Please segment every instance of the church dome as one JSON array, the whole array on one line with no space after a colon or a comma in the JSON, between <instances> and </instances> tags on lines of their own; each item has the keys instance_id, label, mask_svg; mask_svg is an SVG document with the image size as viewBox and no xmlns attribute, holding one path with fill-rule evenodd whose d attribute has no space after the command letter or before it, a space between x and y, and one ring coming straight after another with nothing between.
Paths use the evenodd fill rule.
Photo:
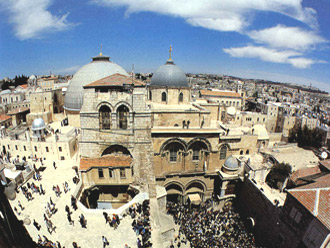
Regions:
<instances>
[{"instance_id":1,"label":"church dome","mask_svg":"<svg viewBox=\"0 0 330 248\"><path fill-rule=\"evenodd\" d=\"M174 63L170 58L166 63L158 68L154 73L152 77L150 85L153 86L159 86L178 87L189 87L185 73L177 66Z\"/></svg>"},{"instance_id":2,"label":"church dome","mask_svg":"<svg viewBox=\"0 0 330 248\"><path fill-rule=\"evenodd\" d=\"M32 130L35 131L41 130L46 128L46 125L43 119L42 118L38 118L34 120L32 124Z\"/></svg>"},{"instance_id":3,"label":"church dome","mask_svg":"<svg viewBox=\"0 0 330 248\"><path fill-rule=\"evenodd\" d=\"M129 76L125 70L120 66L110 61L108 56L99 55L101 56L94 57L92 62L81 67L74 75L70 82L66 92L65 99L64 108L67 110L76 111L80 111L83 103L83 86L84 86L95 81L117 73L122 75Z\"/></svg>"},{"instance_id":4,"label":"church dome","mask_svg":"<svg viewBox=\"0 0 330 248\"><path fill-rule=\"evenodd\" d=\"M231 171L238 170L239 166L237 159L232 156L229 156L226 160L223 166L226 167L224 168Z\"/></svg>"}]
</instances>

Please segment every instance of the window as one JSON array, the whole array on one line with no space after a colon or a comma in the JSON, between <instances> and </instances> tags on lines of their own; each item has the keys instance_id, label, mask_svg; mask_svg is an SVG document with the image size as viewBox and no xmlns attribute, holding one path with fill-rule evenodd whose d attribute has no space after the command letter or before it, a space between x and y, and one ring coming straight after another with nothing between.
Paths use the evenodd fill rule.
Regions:
<instances>
[{"instance_id":1,"label":"window","mask_svg":"<svg viewBox=\"0 0 330 248\"><path fill-rule=\"evenodd\" d=\"M117 111L118 121L119 129L127 129L128 125L128 120L129 110L125 105L121 105L118 109Z\"/></svg>"},{"instance_id":2,"label":"window","mask_svg":"<svg viewBox=\"0 0 330 248\"><path fill-rule=\"evenodd\" d=\"M49 149L46 145L46 152L49 152Z\"/></svg>"},{"instance_id":3,"label":"window","mask_svg":"<svg viewBox=\"0 0 330 248\"><path fill-rule=\"evenodd\" d=\"M230 102L229 100L229 106L233 105L232 104L231 100Z\"/></svg>"},{"instance_id":4,"label":"window","mask_svg":"<svg viewBox=\"0 0 330 248\"><path fill-rule=\"evenodd\" d=\"M17 144L16 146L15 144L15 149L18 150Z\"/></svg>"},{"instance_id":5,"label":"window","mask_svg":"<svg viewBox=\"0 0 330 248\"><path fill-rule=\"evenodd\" d=\"M177 150L175 148L171 148L170 151L170 162L176 162L177 160Z\"/></svg>"},{"instance_id":6,"label":"window","mask_svg":"<svg viewBox=\"0 0 330 248\"><path fill-rule=\"evenodd\" d=\"M26 146L23 146L24 151L26 151Z\"/></svg>"},{"instance_id":7,"label":"window","mask_svg":"<svg viewBox=\"0 0 330 248\"><path fill-rule=\"evenodd\" d=\"M220 150L220 160L226 159L227 155L227 146L222 146Z\"/></svg>"},{"instance_id":8,"label":"window","mask_svg":"<svg viewBox=\"0 0 330 248\"><path fill-rule=\"evenodd\" d=\"M179 102L183 102L183 94L182 91L179 95Z\"/></svg>"},{"instance_id":9,"label":"window","mask_svg":"<svg viewBox=\"0 0 330 248\"><path fill-rule=\"evenodd\" d=\"M249 155L249 150L246 150L246 155Z\"/></svg>"},{"instance_id":10,"label":"window","mask_svg":"<svg viewBox=\"0 0 330 248\"><path fill-rule=\"evenodd\" d=\"M65 160L65 158L66 157L62 156L61 155L60 160Z\"/></svg>"},{"instance_id":11,"label":"window","mask_svg":"<svg viewBox=\"0 0 330 248\"><path fill-rule=\"evenodd\" d=\"M59 152L62 152L62 147L59 147Z\"/></svg>"},{"instance_id":12,"label":"window","mask_svg":"<svg viewBox=\"0 0 330 248\"><path fill-rule=\"evenodd\" d=\"M99 115L100 129L107 129L109 130L111 126L111 111L108 106L102 105L99 111Z\"/></svg>"},{"instance_id":13,"label":"window","mask_svg":"<svg viewBox=\"0 0 330 248\"><path fill-rule=\"evenodd\" d=\"M290 216L298 225L301 219L302 215L295 207L294 207L292 207L290 214Z\"/></svg>"},{"instance_id":14,"label":"window","mask_svg":"<svg viewBox=\"0 0 330 248\"><path fill-rule=\"evenodd\" d=\"M243 155L243 150L241 150L240 153L240 155Z\"/></svg>"},{"instance_id":15,"label":"window","mask_svg":"<svg viewBox=\"0 0 330 248\"><path fill-rule=\"evenodd\" d=\"M8 149L10 149L10 147L11 146L7 145Z\"/></svg>"},{"instance_id":16,"label":"window","mask_svg":"<svg viewBox=\"0 0 330 248\"><path fill-rule=\"evenodd\" d=\"M114 177L113 169L111 168L109 168L109 177L112 178Z\"/></svg>"},{"instance_id":17,"label":"window","mask_svg":"<svg viewBox=\"0 0 330 248\"><path fill-rule=\"evenodd\" d=\"M149 90L149 100L152 100L152 92L153 91Z\"/></svg>"},{"instance_id":18,"label":"window","mask_svg":"<svg viewBox=\"0 0 330 248\"><path fill-rule=\"evenodd\" d=\"M131 167L131 175L134 176L134 169L135 168Z\"/></svg>"},{"instance_id":19,"label":"window","mask_svg":"<svg viewBox=\"0 0 330 248\"><path fill-rule=\"evenodd\" d=\"M37 152L37 147L35 145L34 149L35 147L35 152Z\"/></svg>"},{"instance_id":20,"label":"window","mask_svg":"<svg viewBox=\"0 0 330 248\"><path fill-rule=\"evenodd\" d=\"M120 178L126 178L125 168L120 168Z\"/></svg>"},{"instance_id":21,"label":"window","mask_svg":"<svg viewBox=\"0 0 330 248\"><path fill-rule=\"evenodd\" d=\"M167 96L165 92L163 92L162 95L162 102L166 102L167 100Z\"/></svg>"},{"instance_id":22,"label":"window","mask_svg":"<svg viewBox=\"0 0 330 248\"><path fill-rule=\"evenodd\" d=\"M98 170L98 174L99 178L104 178L103 169L99 168Z\"/></svg>"},{"instance_id":23,"label":"window","mask_svg":"<svg viewBox=\"0 0 330 248\"><path fill-rule=\"evenodd\" d=\"M194 161L198 161L199 159L199 150L195 149L194 148L193 153L192 160Z\"/></svg>"}]
</instances>

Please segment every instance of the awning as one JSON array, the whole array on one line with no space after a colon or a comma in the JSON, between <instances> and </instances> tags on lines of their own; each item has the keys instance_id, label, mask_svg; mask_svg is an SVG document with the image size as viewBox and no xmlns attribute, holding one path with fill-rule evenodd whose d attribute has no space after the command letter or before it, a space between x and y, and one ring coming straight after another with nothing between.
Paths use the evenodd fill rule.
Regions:
<instances>
[{"instance_id":1,"label":"awning","mask_svg":"<svg viewBox=\"0 0 330 248\"><path fill-rule=\"evenodd\" d=\"M182 192L176 189L170 189L166 191L168 195L171 194L177 194L182 195Z\"/></svg>"},{"instance_id":2,"label":"awning","mask_svg":"<svg viewBox=\"0 0 330 248\"><path fill-rule=\"evenodd\" d=\"M201 203L201 199L199 194L192 194L188 195L188 196L192 204L197 205L199 205Z\"/></svg>"},{"instance_id":3,"label":"awning","mask_svg":"<svg viewBox=\"0 0 330 248\"><path fill-rule=\"evenodd\" d=\"M188 193L203 193L203 189L202 191L201 189L196 187L193 187L185 191L186 195Z\"/></svg>"}]
</instances>

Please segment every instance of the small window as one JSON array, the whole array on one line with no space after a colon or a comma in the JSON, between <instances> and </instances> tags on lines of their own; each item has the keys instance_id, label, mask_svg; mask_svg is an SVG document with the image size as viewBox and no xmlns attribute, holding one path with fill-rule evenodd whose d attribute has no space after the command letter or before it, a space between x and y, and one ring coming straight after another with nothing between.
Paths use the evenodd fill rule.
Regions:
<instances>
[{"instance_id":1,"label":"small window","mask_svg":"<svg viewBox=\"0 0 330 248\"><path fill-rule=\"evenodd\" d=\"M298 225L301 219L302 215L295 207L294 207L292 207L290 214L290 216Z\"/></svg>"},{"instance_id":2,"label":"small window","mask_svg":"<svg viewBox=\"0 0 330 248\"><path fill-rule=\"evenodd\" d=\"M59 147L59 152L62 152L62 147Z\"/></svg>"},{"instance_id":3,"label":"small window","mask_svg":"<svg viewBox=\"0 0 330 248\"><path fill-rule=\"evenodd\" d=\"M165 92L163 92L162 95L162 102L166 102L167 100L167 96Z\"/></svg>"},{"instance_id":4,"label":"small window","mask_svg":"<svg viewBox=\"0 0 330 248\"><path fill-rule=\"evenodd\" d=\"M99 168L98 170L98 174L99 178L104 178L103 169Z\"/></svg>"},{"instance_id":5,"label":"small window","mask_svg":"<svg viewBox=\"0 0 330 248\"><path fill-rule=\"evenodd\" d=\"M226 159L227 155L227 146L222 146L220 150L220 160Z\"/></svg>"},{"instance_id":6,"label":"small window","mask_svg":"<svg viewBox=\"0 0 330 248\"><path fill-rule=\"evenodd\" d=\"M120 177L122 178L126 178L125 168L120 168Z\"/></svg>"},{"instance_id":7,"label":"small window","mask_svg":"<svg viewBox=\"0 0 330 248\"><path fill-rule=\"evenodd\" d=\"M26 146L23 146L24 151L26 151Z\"/></svg>"},{"instance_id":8,"label":"small window","mask_svg":"<svg viewBox=\"0 0 330 248\"><path fill-rule=\"evenodd\" d=\"M8 149L10 149L10 147L11 146L7 145Z\"/></svg>"},{"instance_id":9,"label":"small window","mask_svg":"<svg viewBox=\"0 0 330 248\"><path fill-rule=\"evenodd\" d=\"M46 145L46 152L49 152L49 149Z\"/></svg>"},{"instance_id":10,"label":"small window","mask_svg":"<svg viewBox=\"0 0 330 248\"><path fill-rule=\"evenodd\" d=\"M176 149L172 148L170 151L170 162L176 162L177 160L177 153Z\"/></svg>"},{"instance_id":11,"label":"small window","mask_svg":"<svg viewBox=\"0 0 330 248\"><path fill-rule=\"evenodd\" d=\"M18 150L17 144L16 146L15 144L15 149Z\"/></svg>"},{"instance_id":12,"label":"small window","mask_svg":"<svg viewBox=\"0 0 330 248\"><path fill-rule=\"evenodd\" d=\"M249 150L246 150L246 155L249 155Z\"/></svg>"},{"instance_id":13,"label":"small window","mask_svg":"<svg viewBox=\"0 0 330 248\"><path fill-rule=\"evenodd\" d=\"M135 168L131 167L131 175L134 176L134 169Z\"/></svg>"},{"instance_id":14,"label":"small window","mask_svg":"<svg viewBox=\"0 0 330 248\"><path fill-rule=\"evenodd\" d=\"M65 160L65 158L66 157L62 156L61 155L60 160Z\"/></svg>"},{"instance_id":15,"label":"small window","mask_svg":"<svg viewBox=\"0 0 330 248\"><path fill-rule=\"evenodd\" d=\"M244 155L242 154L244 153L242 149L240 152L240 155Z\"/></svg>"},{"instance_id":16,"label":"small window","mask_svg":"<svg viewBox=\"0 0 330 248\"><path fill-rule=\"evenodd\" d=\"M37 147L35 145L34 150L35 148L35 152L37 152Z\"/></svg>"},{"instance_id":17,"label":"small window","mask_svg":"<svg viewBox=\"0 0 330 248\"><path fill-rule=\"evenodd\" d=\"M153 91L149 90L149 100L152 100L152 92Z\"/></svg>"},{"instance_id":18,"label":"small window","mask_svg":"<svg viewBox=\"0 0 330 248\"><path fill-rule=\"evenodd\" d=\"M109 177L112 178L114 177L113 169L111 168L109 168Z\"/></svg>"},{"instance_id":19,"label":"small window","mask_svg":"<svg viewBox=\"0 0 330 248\"><path fill-rule=\"evenodd\" d=\"M199 159L199 150L195 149L193 151L193 155L192 160L194 161L198 161Z\"/></svg>"},{"instance_id":20,"label":"small window","mask_svg":"<svg viewBox=\"0 0 330 248\"><path fill-rule=\"evenodd\" d=\"M183 94L182 91L179 95L179 102L183 102Z\"/></svg>"}]
</instances>

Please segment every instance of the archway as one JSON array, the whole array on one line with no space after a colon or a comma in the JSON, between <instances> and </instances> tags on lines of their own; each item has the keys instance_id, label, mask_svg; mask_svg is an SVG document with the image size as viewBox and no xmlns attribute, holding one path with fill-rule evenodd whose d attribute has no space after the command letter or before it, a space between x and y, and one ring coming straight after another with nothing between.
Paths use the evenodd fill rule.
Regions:
<instances>
[{"instance_id":1,"label":"archway","mask_svg":"<svg viewBox=\"0 0 330 248\"><path fill-rule=\"evenodd\" d=\"M190 151L192 155L192 161L198 161L203 160L205 161L209 151L209 148L205 142L200 140L196 140L191 143L189 143L188 147L188 151Z\"/></svg>"},{"instance_id":2,"label":"archway","mask_svg":"<svg viewBox=\"0 0 330 248\"><path fill-rule=\"evenodd\" d=\"M176 141L174 141L169 143L164 147L163 152L164 155L167 155L167 158L169 162L176 162L181 160L181 153L185 151L185 147L180 143Z\"/></svg>"},{"instance_id":3,"label":"archway","mask_svg":"<svg viewBox=\"0 0 330 248\"><path fill-rule=\"evenodd\" d=\"M199 181L193 181L186 186L184 194L185 194L185 199L188 200L189 196L189 195L193 195L197 194L199 195L201 200L203 201L204 197L205 188L203 184Z\"/></svg>"},{"instance_id":4,"label":"archway","mask_svg":"<svg viewBox=\"0 0 330 248\"><path fill-rule=\"evenodd\" d=\"M113 145L111 146L110 146L103 151L101 156L110 155L124 155L132 157L131 153L130 152L126 147L119 145Z\"/></svg>"},{"instance_id":5,"label":"archway","mask_svg":"<svg viewBox=\"0 0 330 248\"><path fill-rule=\"evenodd\" d=\"M173 182L166 186L167 196L167 201L178 203L182 203L183 197L183 187L177 183Z\"/></svg>"}]
</instances>

